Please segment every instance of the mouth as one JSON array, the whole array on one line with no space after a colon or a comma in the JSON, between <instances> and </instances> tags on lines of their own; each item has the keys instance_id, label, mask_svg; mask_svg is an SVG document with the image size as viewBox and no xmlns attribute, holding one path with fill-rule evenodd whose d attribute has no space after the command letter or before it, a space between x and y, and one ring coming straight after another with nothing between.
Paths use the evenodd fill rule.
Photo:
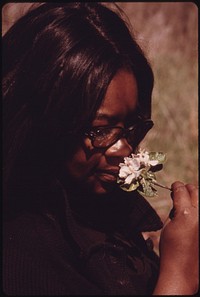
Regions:
<instances>
[{"instance_id":1,"label":"mouth","mask_svg":"<svg viewBox=\"0 0 200 297\"><path fill-rule=\"evenodd\" d=\"M114 170L115 171L108 170L104 170L106 171L98 171L96 174L97 178L104 182L109 183L113 183L117 181L118 173L120 171L116 170L118 171Z\"/></svg>"}]
</instances>

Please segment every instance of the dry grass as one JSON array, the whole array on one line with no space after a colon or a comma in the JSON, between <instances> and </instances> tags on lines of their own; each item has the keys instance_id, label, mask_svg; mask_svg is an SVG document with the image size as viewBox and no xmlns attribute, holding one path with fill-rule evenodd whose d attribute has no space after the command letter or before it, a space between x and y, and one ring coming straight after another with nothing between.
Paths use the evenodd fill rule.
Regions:
<instances>
[{"instance_id":1,"label":"dry grass","mask_svg":"<svg viewBox=\"0 0 200 297\"><path fill-rule=\"evenodd\" d=\"M198 65L198 8L194 3L188 2L173 2L163 3L156 2L146 3L142 2L134 3L128 3L118 2L118 4L125 12L128 17L133 28L133 32L152 64L155 76L155 85L153 93L153 112L152 117L155 123L153 130L148 135L143 143L143 147L147 147L150 150L159 150L167 153L167 161L163 170L157 174L157 179L162 183L168 185L177 180L183 181L185 183L198 183ZM165 190L159 190L159 198L154 198L149 201L156 209L164 222L167 218L172 204L169 193ZM152 232L151 236L154 241L156 250L158 253L158 241L160 232Z\"/></svg>"},{"instance_id":2,"label":"dry grass","mask_svg":"<svg viewBox=\"0 0 200 297\"><path fill-rule=\"evenodd\" d=\"M198 68L198 10L196 5L191 2L116 2L122 8L129 19L137 40L147 55L153 67L155 78L155 85L153 95L153 113L152 117L156 125L147 137L142 146L152 150L159 150L167 153L167 161L162 172L157 174L158 180L164 184L169 185L176 180L180 180L186 183L198 183L198 80L197 76ZM31 4L16 3L4 5L3 16L3 32L5 32L15 19L19 17ZM149 201L156 209L164 222L171 207L171 199L169 193L165 190L160 190L159 198L154 198ZM158 245L159 232L151 234L156 246L157 251Z\"/></svg>"}]
</instances>

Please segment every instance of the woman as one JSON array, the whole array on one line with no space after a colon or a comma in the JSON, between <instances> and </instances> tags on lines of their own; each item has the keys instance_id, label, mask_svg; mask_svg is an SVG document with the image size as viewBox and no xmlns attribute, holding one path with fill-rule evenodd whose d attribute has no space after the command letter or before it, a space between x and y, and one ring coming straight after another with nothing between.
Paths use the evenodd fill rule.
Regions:
<instances>
[{"instance_id":1,"label":"woman","mask_svg":"<svg viewBox=\"0 0 200 297\"><path fill-rule=\"evenodd\" d=\"M3 54L4 132L4 266L4 292L9 295L146 295L194 294L197 290L197 190L195 186L176 182L172 184L172 188L175 213L163 229L160 244L160 260L142 236L141 232L161 229L163 225L159 217L143 197L136 193L125 193L120 190L116 182L120 163L124 157L136 151L139 144L153 124L151 120L151 96L153 85L153 75L150 65L120 16L99 3L45 3L32 10L14 24L3 38Z\"/></svg>"}]
</instances>

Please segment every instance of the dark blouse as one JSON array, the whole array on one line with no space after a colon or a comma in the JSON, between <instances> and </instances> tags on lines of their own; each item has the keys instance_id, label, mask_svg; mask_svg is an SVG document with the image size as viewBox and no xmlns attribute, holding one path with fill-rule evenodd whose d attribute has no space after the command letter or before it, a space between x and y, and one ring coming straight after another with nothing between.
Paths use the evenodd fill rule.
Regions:
<instances>
[{"instance_id":1,"label":"dark blouse","mask_svg":"<svg viewBox=\"0 0 200 297\"><path fill-rule=\"evenodd\" d=\"M32 295L51 295L56 296L63 295L67 296L76 295L151 295L157 280L159 265L159 259L150 246L143 238L141 234L142 231L154 231L162 228L162 222L156 213L145 199L135 193L133 198L129 193L116 192L108 202L103 199L98 201L82 199L78 204L75 198L70 204L64 190L60 189L60 194L63 198L63 203L58 211L54 209L44 209L39 212L27 210L4 222L3 259L3 274L4 294L9 295L27 296Z\"/></svg>"}]
</instances>

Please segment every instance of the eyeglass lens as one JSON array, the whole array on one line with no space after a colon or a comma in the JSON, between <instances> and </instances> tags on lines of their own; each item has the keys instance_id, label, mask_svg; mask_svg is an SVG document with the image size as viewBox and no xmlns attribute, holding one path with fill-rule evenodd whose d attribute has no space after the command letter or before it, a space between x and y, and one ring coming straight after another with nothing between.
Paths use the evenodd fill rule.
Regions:
<instances>
[{"instance_id":1,"label":"eyeglass lens","mask_svg":"<svg viewBox=\"0 0 200 297\"><path fill-rule=\"evenodd\" d=\"M122 137L125 137L130 145L138 145L140 141L144 138L148 131L152 128L154 122L150 121L146 121L138 124L131 128L124 131L124 129L119 127L106 127L102 129L97 130L93 139L93 145L100 148L103 147L107 147L112 145L113 144Z\"/></svg>"}]
</instances>

